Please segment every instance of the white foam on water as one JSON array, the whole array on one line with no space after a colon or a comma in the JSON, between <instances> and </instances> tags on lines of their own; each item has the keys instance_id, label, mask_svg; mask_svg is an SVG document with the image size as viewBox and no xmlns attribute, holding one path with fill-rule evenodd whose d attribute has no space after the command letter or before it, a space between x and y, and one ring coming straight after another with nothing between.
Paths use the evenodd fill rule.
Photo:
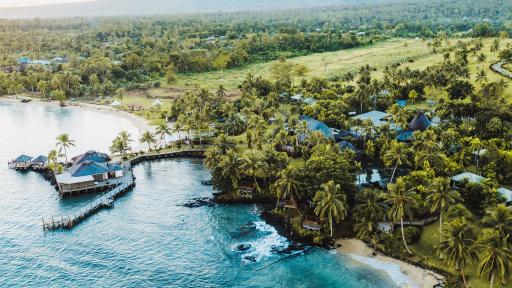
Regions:
<instances>
[{"instance_id":1,"label":"white foam on water","mask_svg":"<svg viewBox=\"0 0 512 288\"><path fill-rule=\"evenodd\" d=\"M249 257L253 257L256 262L259 262L262 258L267 257L271 257L273 254L273 250L277 248L278 250L287 248L289 244L288 240L284 237L278 234L275 228L269 225L263 221L254 222L257 231L262 235L258 237L253 241L246 243L251 245L250 249L246 251L241 255L243 262L248 263L252 263L252 261L243 258Z\"/></svg>"},{"instance_id":2,"label":"white foam on water","mask_svg":"<svg viewBox=\"0 0 512 288\"><path fill-rule=\"evenodd\" d=\"M375 269L384 271L389 275L393 282L394 282L400 287L415 288L419 288L411 279L411 278L402 272L400 267L398 264L381 261L375 258L366 257L352 254L346 254L355 260L359 262L369 266Z\"/></svg>"}]
</instances>

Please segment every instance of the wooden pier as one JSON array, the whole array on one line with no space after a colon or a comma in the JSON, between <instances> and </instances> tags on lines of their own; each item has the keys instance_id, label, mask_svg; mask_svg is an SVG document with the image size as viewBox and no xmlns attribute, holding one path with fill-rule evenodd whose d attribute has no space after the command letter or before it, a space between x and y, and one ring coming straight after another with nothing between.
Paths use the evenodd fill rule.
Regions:
<instances>
[{"instance_id":1,"label":"wooden pier","mask_svg":"<svg viewBox=\"0 0 512 288\"><path fill-rule=\"evenodd\" d=\"M131 165L136 165L142 162L147 161L165 159L184 157L195 158L203 158L206 151L206 149L189 149L187 150L174 151L166 152L154 152L146 153L137 156L130 161Z\"/></svg>"},{"instance_id":2,"label":"wooden pier","mask_svg":"<svg viewBox=\"0 0 512 288\"><path fill-rule=\"evenodd\" d=\"M137 156L129 161L124 163L125 170L124 175L119 181L117 186L105 193L99 196L89 204L77 210L66 215L59 215L48 217L43 217L42 220L43 230L48 231L63 229L71 229L91 216L103 209L108 208L113 208L115 200L135 187L135 182L131 167L140 163L147 161L184 157L200 158L204 158L205 149L188 149L190 150L185 150L169 152L159 152L145 153Z\"/></svg>"}]
</instances>

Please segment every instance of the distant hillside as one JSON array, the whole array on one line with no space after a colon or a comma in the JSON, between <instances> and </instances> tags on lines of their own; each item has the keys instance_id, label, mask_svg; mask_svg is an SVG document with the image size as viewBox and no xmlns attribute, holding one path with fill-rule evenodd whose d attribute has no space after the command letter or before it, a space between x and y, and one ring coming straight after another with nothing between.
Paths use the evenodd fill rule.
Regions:
<instances>
[{"instance_id":1,"label":"distant hillside","mask_svg":"<svg viewBox=\"0 0 512 288\"><path fill-rule=\"evenodd\" d=\"M380 3L394 1L392 0L258 0L254 1L226 0L98 0L95 2L50 5L33 7L11 8L0 8L0 18L32 18L36 17L47 18L73 17L80 16L99 16L122 15L176 14L183 13L194 13L228 11L265 10L310 7L339 4Z\"/></svg>"}]
</instances>

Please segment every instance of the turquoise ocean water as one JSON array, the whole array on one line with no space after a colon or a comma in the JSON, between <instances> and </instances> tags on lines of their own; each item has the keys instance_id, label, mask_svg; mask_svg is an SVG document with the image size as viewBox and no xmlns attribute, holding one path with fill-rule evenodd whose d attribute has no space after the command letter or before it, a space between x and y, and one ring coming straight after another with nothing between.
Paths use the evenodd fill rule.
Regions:
<instances>
[{"instance_id":1,"label":"turquoise ocean water","mask_svg":"<svg viewBox=\"0 0 512 288\"><path fill-rule=\"evenodd\" d=\"M77 154L89 149L97 149L106 152L114 136L121 130L127 130L137 137L137 130L129 121L106 114L69 108L47 107L34 104L6 104L0 102L0 238L0 287L363 287L396 287L386 273L357 263L347 257L321 249L312 249L304 255L287 259L260 271L256 270L282 257L274 251L288 246L289 242L259 218L260 207L253 205L221 206L217 205L189 208L180 205L198 197L211 197L213 188L201 185L200 181L211 177L200 160L182 159L145 163L134 167L138 187L115 203L115 209L101 211L71 231L43 232L40 217L64 213L87 203L94 195L70 199L60 199L57 192L36 173L20 173L7 169L7 161L23 153L33 156L46 153L51 149L58 134L66 132L78 143L71 153ZM250 250L240 252L236 249L239 244L250 244Z\"/></svg>"}]
</instances>

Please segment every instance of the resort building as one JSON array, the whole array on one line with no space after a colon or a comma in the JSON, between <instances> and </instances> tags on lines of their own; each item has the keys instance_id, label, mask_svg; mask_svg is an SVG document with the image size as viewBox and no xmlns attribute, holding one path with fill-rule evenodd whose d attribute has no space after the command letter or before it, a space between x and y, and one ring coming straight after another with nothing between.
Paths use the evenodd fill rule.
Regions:
<instances>
[{"instance_id":1,"label":"resort building","mask_svg":"<svg viewBox=\"0 0 512 288\"><path fill-rule=\"evenodd\" d=\"M372 123L374 127L379 127L389 123L388 119L390 116L390 114L383 112L374 110L369 112L365 113L352 117L352 119L356 120L365 121L370 120Z\"/></svg>"},{"instance_id":2,"label":"resort building","mask_svg":"<svg viewBox=\"0 0 512 288\"><path fill-rule=\"evenodd\" d=\"M509 189L503 187L498 189L497 190L498 194L505 199L505 202L507 206L508 206L512 205L512 191Z\"/></svg>"},{"instance_id":3,"label":"resort building","mask_svg":"<svg viewBox=\"0 0 512 288\"><path fill-rule=\"evenodd\" d=\"M466 182L472 184L482 183L482 182L486 180L486 178L471 172L466 172L459 174L452 177L451 179L454 184L455 185L462 184Z\"/></svg>"},{"instance_id":4,"label":"resort building","mask_svg":"<svg viewBox=\"0 0 512 288\"><path fill-rule=\"evenodd\" d=\"M13 160L8 163L9 168L14 169L28 169L30 168L32 163L31 160L34 159L30 156L24 155L20 155L20 156Z\"/></svg>"},{"instance_id":5,"label":"resort building","mask_svg":"<svg viewBox=\"0 0 512 288\"><path fill-rule=\"evenodd\" d=\"M46 168L48 163L48 158L45 156L41 155L31 160L31 164L33 169L40 170Z\"/></svg>"},{"instance_id":6,"label":"resort building","mask_svg":"<svg viewBox=\"0 0 512 288\"><path fill-rule=\"evenodd\" d=\"M123 165L109 162L112 159L106 154L93 151L89 151L84 154L77 156L72 159L72 166L68 168L62 173L55 176L58 187L62 196L91 191L99 191L113 187L121 183L120 181L124 174L124 169Z\"/></svg>"},{"instance_id":7,"label":"resort building","mask_svg":"<svg viewBox=\"0 0 512 288\"><path fill-rule=\"evenodd\" d=\"M321 132L327 139L334 139L334 134L332 129L326 124L325 123L307 116L301 116L299 121L306 121L308 129L308 130ZM302 141L306 139L304 139L299 140ZM304 137L299 137L302 138Z\"/></svg>"},{"instance_id":8,"label":"resort building","mask_svg":"<svg viewBox=\"0 0 512 288\"><path fill-rule=\"evenodd\" d=\"M428 118L423 112L420 112L409 124L408 126L408 130L402 131L396 138L396 140L402 142L406 142L413 141L415 136L412 134L416 131L424 131L428 129L428 128L432 126L432 123Z\"/></svg>"}]
</instances>

